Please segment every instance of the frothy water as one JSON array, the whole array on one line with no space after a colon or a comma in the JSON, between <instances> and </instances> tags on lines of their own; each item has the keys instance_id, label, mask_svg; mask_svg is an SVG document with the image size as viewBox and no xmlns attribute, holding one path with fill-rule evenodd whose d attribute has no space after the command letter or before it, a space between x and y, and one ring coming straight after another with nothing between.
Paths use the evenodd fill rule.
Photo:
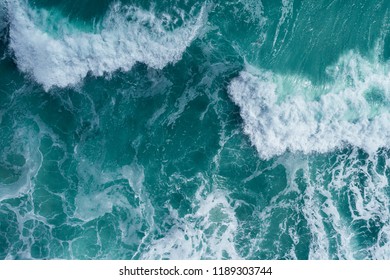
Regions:
<instances>
[{"instance_id":1,"label":"frothy water","mask_svg":"<svg viewBox=\"0 0 390 280\"><path fill-rule=\"evenodd\" d=\"M9 1L8 5L10 26L10 35L11 41L10 46L14 52L18 66L22 71L29 74L47 90L54 86L61 87L77 84L90 73L95 76L101 76L105 74L110 74L117 70L128 71L138 62L144 63L153 68L162 69L169 63L174 63L178 61L186 49L196 37L206 18L205 7L193 18L175 30L166 30L163 19L159 19L151 12L132 6L125 6L118 3L112 5L103 20L100 28L93 33L86 32L78 30L65 20L56 23L51 22L47 23L43 22L42 26L35 24L47 11L32 9L23 1ZM50 28L57 29L57 37L44 30ZM56 24L55 28L49 24Z\"/></svg>"},{"instance_id":2,"label":"frothy water","mask_svg":"<svg viewBox=\"0 0 390 280\"><path fill-rule=\"evenodd\" d=\"M369 153L375 153L379 148L390 146L390 116L388 108L390 93L390 70L388 64L375 61L370 61L353 52L342 56L336 64L326 69L332 81L323 85L314 85L308 80L303 77L283 74L278 74L250 67L233 80L229 87L229 91L233 100L240 108L246 132L262 157L269 158L276 155L280 155L288 151L295 153L302 152L306 154L331 152L348 144L362 148Z\"/></svg>"},{"instance_id":3,"label":"frothy water","mask_svg":"<svg viewBox=\"0 0 390 280\"><path fill-rule=\"evenodd\" d=\"M196 210L191 214L180 217L176 210L171 208L170 213L171 217L175 219L175 226L160 240L153 242L148 249L141 257L149 259L240 259L232 242L238 226L234 213L234 209L229 204L226 198L226 194L219 192L214 192L206 196L201 193L205 191L202 185L197 192L195 201L193 202Z\"/></svg>"}]
</instances>

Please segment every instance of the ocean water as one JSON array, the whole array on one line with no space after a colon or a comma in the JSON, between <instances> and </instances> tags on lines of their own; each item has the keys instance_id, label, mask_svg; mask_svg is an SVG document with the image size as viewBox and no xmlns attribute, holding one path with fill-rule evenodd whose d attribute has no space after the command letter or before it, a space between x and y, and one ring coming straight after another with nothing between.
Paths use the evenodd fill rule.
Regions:
<instances>
[{"instance_id":1,"label":"ocean water","mask_svg":"<svg viewBox=\"0 0 390 280\"><path fill-rule=\"evenodd\" d=\"M0 0L0 259L390 259L390 0L203 0L114 0Z\"/></svg>"}]
</instances>

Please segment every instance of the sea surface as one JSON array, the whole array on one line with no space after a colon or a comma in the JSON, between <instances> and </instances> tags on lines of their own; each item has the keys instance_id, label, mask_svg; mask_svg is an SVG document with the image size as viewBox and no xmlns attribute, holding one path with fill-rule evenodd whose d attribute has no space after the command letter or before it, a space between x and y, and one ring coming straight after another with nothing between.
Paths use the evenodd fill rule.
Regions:
<instances>
[{"instance_id":1,"label":"sea surface","mask_svg":"<svg viewBox=\"0 0 390 280\"><path fill-rule=\"evenodd\" d=\"M84 0L0 0L0 259L390 259L390 0L385 0Z\"/></svg>"}]
</instances>

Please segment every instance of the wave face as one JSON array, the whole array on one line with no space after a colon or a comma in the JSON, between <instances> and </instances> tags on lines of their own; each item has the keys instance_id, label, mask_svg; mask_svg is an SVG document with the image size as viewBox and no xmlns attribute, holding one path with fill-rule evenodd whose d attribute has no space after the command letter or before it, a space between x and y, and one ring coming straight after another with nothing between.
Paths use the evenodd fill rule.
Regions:
<instances>
[{"instance_id":1,"label":"wave face","mask_svg":"<svg viewBox=\"0 0 390 280\"><path fill-rule=\"evenodd\" d=\"M146 1L142 0L0 0L0 259L390 259L390 24L390 2L383 0L241 0L237 1L197 0Z\"/></svg>"}]
</instances>

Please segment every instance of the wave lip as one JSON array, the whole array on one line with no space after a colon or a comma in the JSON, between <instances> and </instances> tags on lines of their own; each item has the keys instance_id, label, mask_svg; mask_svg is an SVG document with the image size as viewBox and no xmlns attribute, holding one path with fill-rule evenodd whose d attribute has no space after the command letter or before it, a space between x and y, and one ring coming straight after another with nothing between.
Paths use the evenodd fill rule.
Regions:
<instances>
[{"instance_id":1,"label":"wave lip","mask_svg":"<svg viewBox=\"0 0 390 280\"><path fill-rule=\"evenodd\" d=\"M66 20L60 22L56 27L59 31L55 36L44 30L54 29L48 23L45 29L36 23L43 17L39 14L48 12L32 10L24 1L14 1L8 3L8 9L10 25L10 46L14 53L18 67L22 71L29 74L48 91L52 86L64 87L77 84L89 73L95 76L99 76L119 70L127 71L131 69L135 63L140 62L157 69L163 69L167 64L177 62L190 44L197 36L206 16L205 7L201 9L197 17L192 18L179 27L173 30L168 30L164 27L166 19L158 19L153 13L131 6L123 6L117 3L111 7L100 26L100 30L94 33L85 32L77 29Z\"/></svg>"},{"instance_id":2,"label":"wave lip","mask_svg":"<svg viewBox=\"0 0 390 280\"><path fill-rule=\"evenodd\" d=\"M297 76L277 74L249 66L234 79L229 86L230 97L240 108L240 113L244 123L244 130L262 157L266 159L288 152L309 154L315 152L326 153L349 144L359 147L370 153L375 152L380 148L390 146L390 83L390 66L374 60L370 61L353 52L350 52L340 58L335 65L327 68L327 72L333 81L324 85L314 85L305 78Z\"/></svg>"}]
</instances>

